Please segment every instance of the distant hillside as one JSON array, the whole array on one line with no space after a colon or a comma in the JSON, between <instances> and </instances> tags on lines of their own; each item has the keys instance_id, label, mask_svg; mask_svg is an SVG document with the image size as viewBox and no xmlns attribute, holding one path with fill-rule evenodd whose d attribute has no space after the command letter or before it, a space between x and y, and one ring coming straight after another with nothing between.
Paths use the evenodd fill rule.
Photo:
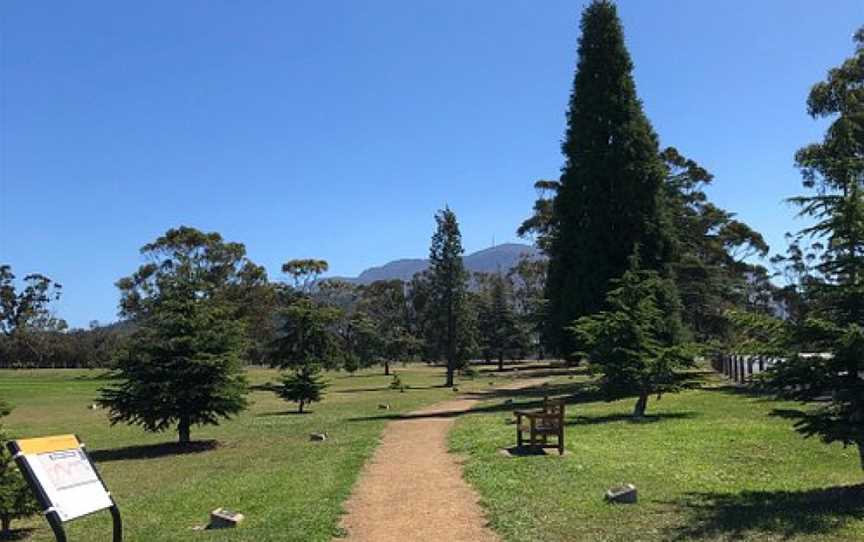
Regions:
<instances>
[{"instance_id":1,"label":"distant hillside","mask_svg":"<svg viewBox=\"0 0 864 542\"><path fill-rule=\"evenodd\" d=\"M533 258L542 257L538 249L529 245L513 243L508 243L489 248L464 256L464 262L467 269L472 272L494 272L499 269L505 273L515 266L522 255L528 255ZM356 277L341 277L339 279L358 284L369 284L376 281L397 279L408 281L417 273L426 269L429 264L428 259L399 259L387 263L381 266L369 268Z\"/></svg>"}]
</instances>

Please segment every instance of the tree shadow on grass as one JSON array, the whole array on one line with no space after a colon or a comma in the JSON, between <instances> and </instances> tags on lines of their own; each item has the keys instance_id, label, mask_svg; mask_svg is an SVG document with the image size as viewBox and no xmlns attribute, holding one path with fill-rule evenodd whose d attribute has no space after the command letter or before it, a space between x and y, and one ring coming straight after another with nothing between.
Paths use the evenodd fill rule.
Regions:
<instances>
[{"instance_id":1,"label":"tree shadow on grass","mask_svg":"<svg viewBox=\"0 0 864 542\"><path fill-rule=\"evenodd\" d=\"M346 380L367 378L380 377L387 376L382 373L375 373L353 374L341 375L333 376L334 380Z\"/></svg>"},{"instance_id":2,"label":"tree shadow on grass","mask_svg":"<svg viewBox=\"0 0 864 542\"><path fill-rule=\"evenodd\" d=\"M265 417L288 416L304 416L308 414L313 414L316 412L313 410L305 410L302 412L297 411L295 408L291 410L282 411L274 412L269 412L261 413L254 415L257 417Z\"/></svg>"},{"instance_id":3,"label":"tree shadow on grass","mask_svg":"<svg viewBox=\"0 0 864 542\"><path fill-rule=\"evenodd\" d=\"M7 533L0 533L0 541L17 541L24 540L28 539L35 530L36 529L30 528L23 528L21 529L12 529Z\"/></svg>"},{"instance_id":4,"label":"tree shadow on grass","mask_svg":"<svg viewBox=\"0 0 864 542\"><path fill-rule=\"evenodd\" d=\"M465 408L442 411L435 411L415 413L393 413L349 418L348 421L354 422L376 420L405 420L431 418L448 418L457 417L465 414L505 412L516 409L537 408L542 407L542 398L547 395L552 396L560 393L565 390L570 390L579 385L575 383L561 386L541 386L511 390L503 390L493 389L482 392L472 392L461 394L463 398L482 400L492 400L504 398L508 398L508 401L471 408ZM518 404L514 401L521 400Z\"/></svg>"},{"instance_id":5,"label":"tree shadow on grass","mask_svg":"<svg viewBox=\"0 0 864 542\"><path fill-rule=\"evenodd\" d=\"M384 385L380 387L359 388L355 388L342 390L334 390L333 393L342 394L348 394L368 392L379 392L386 391L389 389L388 385Z\"/></svg>"},{"instance_id":6,"label":"tree shadow on grass","mask_svg":"<svg viewBox=\"0 0 864 542\"><path fill-rule=\"evenodd\" d=\"M486 401L505 400L477 407L457 409L442 411L434 411L415 413L394 413L348 418L351 422L377 420L405 420L431 418L449 418L461 416L467 414L486 414L502 412L511 412L515 410L538 409L542 407L544 397L553 397L564 400L568 404L575 404L600 400L599 392L588 383L583 382L563 383L564 384L534 386L526 388L514 389L492 389L479 392L470 392L461 395L466 398Z\"/></svg>"},{"instance_id":7,"label":"tree shadow on grass","mask_svg":"<svg viewBox=\"0 0 864 542\"><path fill-rule=\"evenodd\" d=\"M554 384L545 383L538 385L515 389L493 388L476 392L469 392L464 394L467 398L483 400L492 400L505 398L515 400L541 400L545 397L560 399L568 403L581 403L602 400L602 396L596 386L589 382L566 382Z\"/></svg>"},{"instance_id":8,"label":"tree shadow on grass","mask_svg":"<svg viewBox=\"0 0 864 542\"><path fill-rule=\"evenodd\" d=\"M686 520L682 526L670 529L668 533L670 540L693 540L722 538L726 540L757 540L761 535L788 538L800 535L824 535L841 528L852 521L864 519L864 485L856 485L797 491L747 491L735 494L721 493L689 493L681 501L674 503L686 512Z\"/></svg>"},{"instance_id":9,"label":"tree shadow on grass","mask_svg":"<svg viewBox=\"0 0 864 542\"><path fill-rule=\"evenodd\" d=\"M705 386L701 388L703 391L728 394L743 397L760 400L762 402L774 401L776 396L764 388L755 385L741 384L721 384L723 385Z\"/></svg>"},{"instance_id":10,"label":"tree shadow on grass","mask_svg":"<svg viewBox=\"0 0 864 542\"><path fill-rule=\"evenodd\" d=\"M515 389L492 388L481 391L461 394L464 398L485 401L500 401L473 408L403 414L395 413L349 418L348 421L393 420L404 420L430 418L450 418L468 414L485 414L523 410L540 409L543 405L543 399L547 397L565 401L566 406L606 401L606 398L594 382L579 381L553 384L545 383L533 386ZM690 388L697 387L702 380L701 373L693 372L681 376L682 385ZM664 415L656 415L662 418L681 418L696 415L693 413L672 413ZM613 419L596 421L595 423L602 423L630 418L622 414ZM627 399L630 397L618 397L618 399ZM646 416L648 420L652 416Z\"/></svg>"},{"instance_id":11,"label":"tree shadow on grass","mask_svg":"<svg viewBox=\"0 0 864 542\"><path fill-rule=\"evenodd\" d=\"M114 371L98 369L90 369L94 371L99 370L103 371L102 373L96 374L79 375L73 378L78 381L93 381L114 380L118 378L117 374ZM0 540L4 540L1 537Z\"/></svg>"},{"instance_id":12,"label":"tree shadow on grass","mask_svg":"<svg viewBox=\"0 0 864 542\"><path fill-rule=\"evenodd\" d=\"M521 378L540 378L570 376L582 376L587 375L587 369L574 367L570 368L564 367L539 367L529 368L525 368L505 369L504 371L492 370L479 370L477 378L499 377L516 379Z\"/></svg>"},{"instance_id":13,"label":"tree shadow on grass","mask_svg":"<svg viewBox=\"0 0 864 542\"><path fill-rule=\"evenodd\" d=\"M640 418L635 417L630 414L621 413L598 416L577 416L567 421L564 425L597 425L618 422L627 422L635 425L656 423L667 420L684 419L690 419L701 415L694 411L683 411L681 412L675 412L651 414L644 415Z\"/></svg>"},{"instance_id":14,"label":"tree shadow on grass","mask_svg":"<svg viewBox=\"0 0 864 542\"><path fill-rule=\"evenodd\" d=\"M130 446L110 449L92 450L88 452L91 458L97 462L104 462L143 459L152 459L164 457L203 453L217 449L221 445L215 440L200 440L184 444L175 442L146 445Z\"/></svg>"},{"instance_id":15,"label":"tree shadow on grass","mask_svg":"<svg viewBox=\"0 0 864 542\"><path fill-rule=\"evenodd\" d=\"M389 383L380 387L371 388L356 388L341 390L334 390L333 393L342 394L348 394L370 392L384 392L391 391L398 392L399 390L391 389ZM409 385L405 386L406 391L415 390L422 390L446 388L448 386L442 385L417 386Z\"/></svg>"},{"instance_id":16,"label":"tree shadow on grass","mask_svg":"<svg viewBox=\"0 0 864 542\"><path fill-rule=\"evenodd\" d=\"M250 385L249 387L250 391L259 391L276 392L282 387L277 384L270 383Z\"/></svg>"}]
</instances>

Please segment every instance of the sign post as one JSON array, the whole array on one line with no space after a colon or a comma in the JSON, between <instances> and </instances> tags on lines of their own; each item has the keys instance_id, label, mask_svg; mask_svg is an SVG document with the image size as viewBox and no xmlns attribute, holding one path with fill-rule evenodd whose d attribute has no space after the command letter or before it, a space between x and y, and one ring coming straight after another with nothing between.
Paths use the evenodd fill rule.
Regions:
<instances>
[{"instance_id":1,"label":"sign post","mask_svg":"<svg viewBox=\"0 0 864 542\"><path fill-rule=\"evenodd\" d=\"M55 535L57 542L67 542L63 523L109 508L113 522L113 542L122 542L122 522L118 508L82 444L74 434L10 441L7 446L43 511Z\"/></svg>"}]
</instances>

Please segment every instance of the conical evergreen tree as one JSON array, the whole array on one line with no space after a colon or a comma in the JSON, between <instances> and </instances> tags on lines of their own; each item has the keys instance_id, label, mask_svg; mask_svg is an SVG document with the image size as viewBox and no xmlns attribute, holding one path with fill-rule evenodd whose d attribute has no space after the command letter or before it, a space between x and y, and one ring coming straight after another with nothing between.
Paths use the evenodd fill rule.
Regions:
<instances>
[{"instance_id":1,"label":"conical evergreen tree","mask_svg":"<svg viewBox=\"0 0 864 542\"><path fill-rule=\"evenodd\" d=\"M470 327L467 300L468 275L463 264L462 255L464 251L461 242L461 234L455 213L448 207L437 212L435 216L437 228L432 238L430 249L429 290L430 298L427 306L426 320L432 323L432 335L440 357L445 358L447 365L446 386L453 386L455 370L462 368L467 362L471 344Z\"/></svg>"},{"instance_id":2,"label":"conical evergreen tree","mask_svg":"<svg viewBox=\"0 0 864 542\"><path fill-rule=\"evenodd\" d=\"M669 227L663 217L661 192L665 171L659 153L657 138L637 96L632 73L633 65L625 45L623 31L615 6L607 0L595 0L583 13L578 51L578 63L570 100L566 136L561 148L565 158L558 193L554 201L549 273L546 292L548 301L547 338L559 355L570 356L575 348L571 335L564 331L575 319L602 310L612 280L621 276L627 268L634 246L639 245L643 264L646 268L661 270L670 257Z\"/></svg>"}]
</instances>

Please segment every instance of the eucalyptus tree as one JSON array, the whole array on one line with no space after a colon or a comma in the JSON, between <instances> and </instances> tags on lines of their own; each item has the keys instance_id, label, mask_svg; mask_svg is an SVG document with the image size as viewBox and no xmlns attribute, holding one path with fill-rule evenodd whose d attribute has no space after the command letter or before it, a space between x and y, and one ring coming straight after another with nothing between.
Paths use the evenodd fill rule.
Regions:
<instances>
[{"instance_id":1,"label":"eucalyptus tree","mask_svg":"<svg viewBox=\"0 0 864 542\"><path fill-rule=\"evenodd\" d=\"M373 282L363 288L358 306L358 310L368 317L373 327L376 353L374 357L384 365L384 375L389 375L391 363L406 360L415 355L420 348L419 341L411 331L409 302L406 293L406 285L399 279Z\"/></svg>"},{"instance_id":2,"label":"eucalyptus tree","mask_svg":"<svg viewBox=\"0 0 864 542\"><path fill-rule=\"evenodd\" d=\"M282 398L298 402L301 413L304 404L321 400L325 385L318 376L323 368L335 369L338 365L340 352L337 327L344 313L339 307L316 298L313 294L319 275L328 269L328 264L325 260L309 259L293 259L282 265L283 272L292 278L293 286L282 290L284 303L278 314L279 324L275 338L271 346L271 364L286 371L281 388L277 392ZM343 290L342 285L333 283L325 286L322 295L337 299Z\"/></svg>"},{"instance_id":3,"label":"eucalyptus tree","mask_svg":"<svg viewBox=\"0 0 864 542\"><path fill-rule=\"evenodd\" d=\"M536 351L538 358L543 359L545 351L543 337L543 329L546 301L544 294L548 265L548 261L544 258L536 258L522 257L515 266L509 271L507 276L512 288L513 309L520 326L526 334L528 341Z\"/></svg>"},{"instance_id":4,"label":"eucalyptus tree","mask_svg":"<svg viewBox=\"0 0 864 542\"><path fill-rule=\"evenodd\" d=\"M770 249L762 236L745 223L737 219L734 214L719 207L709 200L704 190L714 182L714 176L699 164L679 153L677 149L670 147L663 150L660 155L666 167L665 196L671 210L675 229L676 257L672 265L675 281L681 298L683 319L694 339L703 342L724 340L728 329L728 322L724 315L726 310L746 307L755 295L771 291L758 287L768 285L758 280L765 275L765 269L747 262L754 257L764 258Z\"/></svg>"},{"instance_id":5,"label":"eucalyptus tree","mask_svg":"<svg viewBox=\"0 0 864 542\"><path fill-rule=\"evenodd\" d=\"M323 259L293 259L286 262L282 265L282 272L292 277L294 289L305 294L310 294L312 289L316 284L320 276L328 271L330 265Z\"/></svg>"},{"instance_id":6,"label":"eucalyptus tree","mask_svg":"<svg viewBox=\"0 0 864 542\"><path fill-rule=\"evenodd\" d=\"M0 265L0 340L0 366L25 365L43 366L42 362L50 353L49 335L64 331L67 327L66 322L56 316L52 310L52 303L60 299L63 287L45 275L35 273L24 276L20 288L16 284L16 277L10 265Z\"/></svg>"}]
</instances>

